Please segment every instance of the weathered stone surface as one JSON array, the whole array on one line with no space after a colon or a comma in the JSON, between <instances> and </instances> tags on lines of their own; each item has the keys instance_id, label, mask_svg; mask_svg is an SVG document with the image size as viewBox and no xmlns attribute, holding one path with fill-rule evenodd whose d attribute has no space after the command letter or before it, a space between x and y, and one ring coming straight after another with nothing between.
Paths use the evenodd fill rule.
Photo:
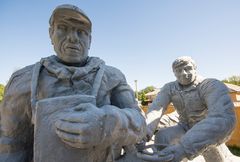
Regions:
<instances>
[{"instance_id":1,"label":"weathered stone surface","mask_svg":"<svg viewBox=\"0 0 240 162\"><path fill-rule=\"evenodd\" d=\"M75 161L83 161L81 162L90 161L97 161L93 159L95 158L100 159L107 155L106 154L105 150L100 147L104 148L104 146L99 146L100 148L96 149L80 149L69 146L61 141L61 139L57 136L56 131L55 123L59 120L65 115L75 110L71 109L82 103L91 103L95 104L97 99L93 96L83 95L75 95L73 96L49 98L38 101L36 109L36 119L34 135L34 151L35 155L34 157L34 161L54 161L58 162ZM87 156L92 154L95 155L101 155L101 157Z\"/></svg>"},{"instance_id":2,"label":"weathered stone surface","mask_svg":"<svg viewBox=\"0 0 240 162\"><path fill-rule=\"evenodd\" d=\"M166 128L160 128L156 134L154 140L155 144L165 144L170 146L158 151L161 156L175 155L172 161L180 161L186 158L191 160L201 154L207 162L225 161L229 161L233 156L224 144L230 135L235 125L235 115L233 110L234 106L228 94L228 90L224 84L216 79L204 78L197 74L195 61L187 56L177 58L173 63L172 68L177 80L176 81L165 84L159 93L157 97L150 107L147 114L148 134L148 138L151 138L160 120L168 105L172 102L179 115L179 122L175 125L172 123L167 123L170 127L166 126ZM167 116L162 117L166 118Z\"/></svg>"},{"instance_id":3,"label":"weathered stone surface","mask_svg":"<svg viewBox=\"0 0 240 162\"><path fill-rule=\"evenodd\" d=\"M135 100L133 91L127 83L125 77L120 70L110 66L105 65L104 61L96 57L88 57L91 40L91 31L92 23L85 13L77 7L72 5L59 5L53 12L49 22L50 24L49 33L56 55L44 58L35 64L26 67L15 72L10 79L6 87L6 92L0 108L1 115L0 157L0 161L9 162L40 162L46 161L57 162L63 161L100 162L113 161L119 157L122 150L133 145L139 141L145 136L146 128L145 119Z\"/></svg>"}]
</instances>

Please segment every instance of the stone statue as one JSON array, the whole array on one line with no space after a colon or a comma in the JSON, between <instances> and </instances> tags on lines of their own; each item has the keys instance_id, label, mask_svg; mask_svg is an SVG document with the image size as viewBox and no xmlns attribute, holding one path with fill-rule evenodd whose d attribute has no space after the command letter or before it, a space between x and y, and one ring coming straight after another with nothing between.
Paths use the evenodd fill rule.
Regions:
<instances>
[{"instance_id":1,"label":"stone statue","mask_svg":"<svg viewBox=\"0 0 240 162\"><path fill-rule=\"evenodd\" d=\"M105 65L104 61L96 57L89 57L88 53L91 41L91 31L92 23L85 13L77 7L72 5L60 5L53 12L49 21L50 25L49 32L50 36L56 55L41 59L40 61L33 65L28 66L14 73L11 77L6 87L5 95L0 108L1 111L0 162L64 162L68 161L77 162L101 162L112 161L120 157L122 149L129 147L141 140L146 134L146 128L145 119L135 100L133 92L122 73L117 69L113 67Z\"/></svg>"},{"instance_id":2,"label":"stone statue","mask_svg":"<svg viewBox=\"0 0 240 162\"><path fill-rule=\"evenodd\" d=\"M235 120L234 107L230 97L228 94L228 90L224 84L216 79L204 78L197 74L195 61L191 57L183 56L176 59L172 64L172 68L176 78L176 81L171 82L164 85L151 105L147 113L147 136L149 140L156 130L158 124L168 105L172 102L179 116L179 121L177 125L161 129L156 132L154 141L155 145L165 145L166 147L150 157L143 154L138 154L139 157L146 160L160 162L162 158L166 161L177 162L188 159L191 160L201 154L202 154L206 162L220 162L231 161L232 155L225 145L224 143L230 135L235 125Z\"/></svg>"}]
</instances>

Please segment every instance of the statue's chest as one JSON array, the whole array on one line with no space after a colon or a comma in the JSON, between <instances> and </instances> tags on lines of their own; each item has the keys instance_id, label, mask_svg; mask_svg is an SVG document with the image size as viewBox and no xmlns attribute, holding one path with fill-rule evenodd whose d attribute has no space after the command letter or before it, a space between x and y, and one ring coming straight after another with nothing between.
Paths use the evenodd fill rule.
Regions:
<instances>
[{"instance_id":1,"label":"statue's chest","mask_svg":"<svg viewBox=\"0 0 240 162\"><path fill-rule=\"evenodd\" d=\"M64 79L60 79L55 76L43 71L41 75L40 76L39 81L38 92L38 96L40 99L54 97L72 95L77 94L81 94L90 95L91 91L92 91L94 79L95 77L95 73L92 73L85 76L81 78L77 79L68 78Z\"/></svg>"},{"instance_id":2,"label":"statue's chest","mask_svg":"<svg viewBox=\"0 0 240 162\"><path fill-rule=\"evenodd\" d=\"M198 90L199 89L193 89L189 91L173 91L172 97L172 101L175 108L181 117L189 122L199 121L200 120L205 116L207 111L207 107L205 106L204 101L201 96Z\"/></svg>"}]
</instances>

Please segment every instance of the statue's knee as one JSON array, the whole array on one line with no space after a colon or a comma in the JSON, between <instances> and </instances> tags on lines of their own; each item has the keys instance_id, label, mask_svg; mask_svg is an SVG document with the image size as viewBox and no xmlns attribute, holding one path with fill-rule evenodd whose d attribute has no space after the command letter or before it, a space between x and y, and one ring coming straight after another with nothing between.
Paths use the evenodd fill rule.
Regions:
<instances>
[{"instance_id":1,"label":"statue's knee","mask_svg":"<svg viewBox=\"0 0 240 162\"><path fill-rule=\"evenodd\" d=\"M172 127L168 128L160 129L155 135L155 144L159 143L162 144L168 144L166 145L178 144L181 138L184 134L185 132L181 129L178 127Z\"/></svg>"},{"instance_id":2,"label":"statue's knee","mask_svg":"<svg viewBox=\"0 0 240 162\"><path fill-rule=\"evenodd\" d=\"M154 144L155 143L156 144L170 144L170 141L169 140L167 131L164 129L160 130L155 134Z\"/></svg>"}]
</instances>

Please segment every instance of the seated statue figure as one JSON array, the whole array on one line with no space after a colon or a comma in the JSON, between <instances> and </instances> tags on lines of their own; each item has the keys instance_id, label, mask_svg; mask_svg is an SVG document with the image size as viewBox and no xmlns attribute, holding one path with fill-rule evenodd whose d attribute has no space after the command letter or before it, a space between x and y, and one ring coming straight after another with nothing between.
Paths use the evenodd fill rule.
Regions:
<instances>
[{"instance_id":1,"label":"seated statue figure","mask_svg":"<svg viewBox=\"0 0 240 162\"><path fill-rule=\"evenodd\" d=\"M121 71L113 67L105 65L104 61L99 58L88 56L91 40L91 32L92 24L88 16L76 6L66 4L58 6L53 12L50 18L50 22L49 34L56 54L42 59L33 65L27 66L13 73L6 87L5 95L0 108L1 115L0 142L0 162L64 162L68 161L75 162L100 162L113 161L121 155L121 150L136 143L144 137L146 133L146 126L145 119L135 99L134 94Z\"/></svg>"},{"instance_id":2,"label":"seated statue figure","mask_svg":"<svg viewBox=\"0 0 240 162\"><path fill-rule=\"evenodd\" d=\"M177 80L164 85L151 105L147 113L147 137L149 141L155 132L155 137L154 142L157 147L158 144L167 146L159 151L158 149L158 154L148 158L143 154L139 154L139 157L143 159L147 159L151 161L161 161L164 157L165 161L177 162L187 160L187 159L192 160L199 155L203 156L206 162L225 162L232 161L233 156L224 143L229 137L235 125L236 118L235 120L234 106L228 93L228 89L223 83L216 79L204 78L197 74L195 61L191 57L183 56L178 58L173 62L172 67L173 72ZM179 116L179 121L176 125L156 130L158 124L167 108L170 103L172 102Z\"/></svg>"}]
</instances>

